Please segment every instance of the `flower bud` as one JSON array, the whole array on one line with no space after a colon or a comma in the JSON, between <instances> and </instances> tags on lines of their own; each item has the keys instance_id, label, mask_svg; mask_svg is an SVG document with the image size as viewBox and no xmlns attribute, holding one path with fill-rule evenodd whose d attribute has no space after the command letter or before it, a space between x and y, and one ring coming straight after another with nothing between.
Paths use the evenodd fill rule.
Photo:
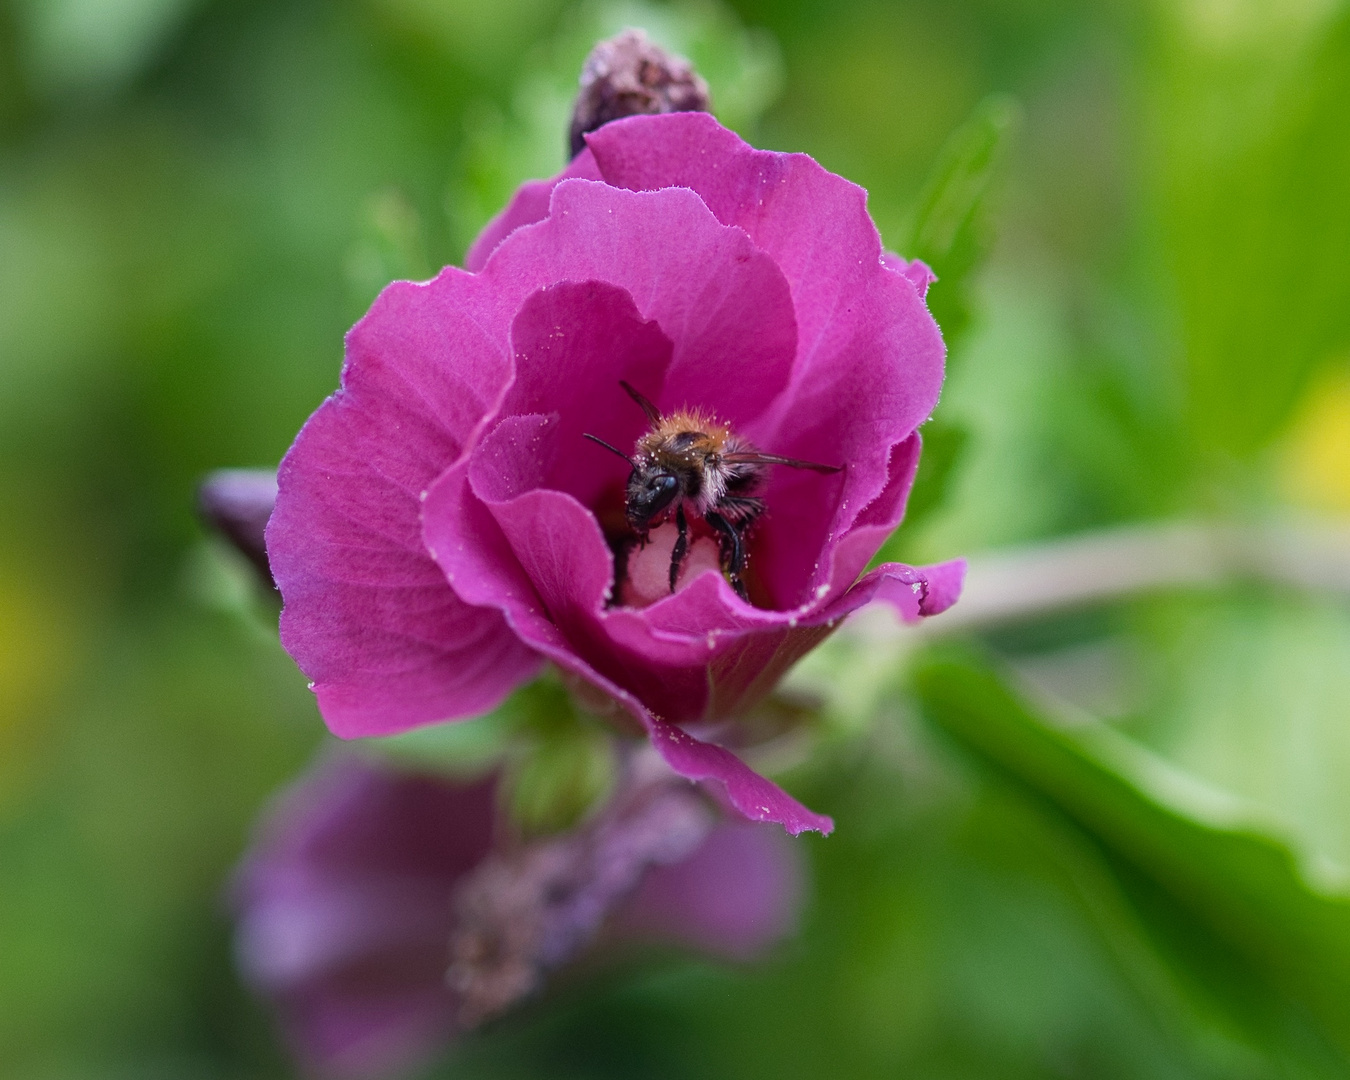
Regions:
<instances>
[{"instance_id":1,"label":"flower bud","mask_svg":"<svg viewBox=\"0 0 1350 1080\"><path fill-rule=\"evenodd\" d=\"M264 532L276 501L278 488L275 470L226 469L212 472L198 485L197 508L200 518L228 541L251 562L265 583L275 590L264 541Z\"/></svg>"},{"instance_id":2,"label":"flower bud","mask_svg":"<svg viewBox=\"0 0 1350 1080\"><path fill-rule=\"evenodd\" d=\"M599 42L591 51L582 69L579 92L574 108L569 141L570 156L575 157L585 146L584 135L611 121L632 115L678 112L711 112L709 88L687 60L671 53L652 42L641 29L628 29L613 37Z\"/></svg>"}]
</instances>

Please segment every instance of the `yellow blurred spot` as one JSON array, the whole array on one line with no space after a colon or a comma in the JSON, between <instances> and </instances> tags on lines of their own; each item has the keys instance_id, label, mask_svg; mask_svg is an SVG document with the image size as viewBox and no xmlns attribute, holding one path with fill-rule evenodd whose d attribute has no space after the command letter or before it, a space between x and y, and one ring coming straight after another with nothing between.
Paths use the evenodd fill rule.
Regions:
<instances>
[{"instance_id":1,"label":"yellow blurred spot","mask_svg":"<svg viewBox=\"0 0 1350 1080\"><path fill-rule=\"evenodd\" d=\"M43 701L59 683L69 649L51 604L34 582L14 573L0 561L0 816L18 800L26 787L39 744L38 722Z\"/></svg>"},{"instance_id":2,"label":"yellow blurred spot","mask_svg":"<svg viewBox=\"0 0 1350 1080\"><path fill-rule=\"evenodd\" d=\"M1343 370L1313 385L1291 431L1283 464L1283 486L1291 501L1310 509L1341 513L1350 512L1350 370Z\"/></svg>"}]
</instances>

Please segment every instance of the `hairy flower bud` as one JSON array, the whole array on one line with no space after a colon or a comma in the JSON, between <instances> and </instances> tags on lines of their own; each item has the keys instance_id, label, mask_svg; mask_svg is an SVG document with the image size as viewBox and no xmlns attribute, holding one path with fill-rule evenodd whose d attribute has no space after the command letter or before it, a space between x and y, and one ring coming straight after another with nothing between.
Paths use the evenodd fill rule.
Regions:
<instances>
[{"instance_id":1,"label":"hairy flower bud","mask_svg":"<svg viewBox=\"0 0 1350 1080\"><path fill-rule=\"evenodd\" d=\"M599 42L587 57L580 78L580 91L575 103L569 138L570 157L576 157L585 147L584 135L611 121L634 115L697 111L711 111L709 88L687 60L671 53L652 42L641 29L628 29L613 37Z\"/></svg>"},{"instance_id":2,"label":"hairy flower bud","mask_svg":"<svg viewBox=\"0 0 1350 1080\"><path fill-rule=\"evenodd\" d=\"M649 867L679 863L697 851L716 823L715 816L695 788L666 773L665 777L628 786L595 820L575 830L488 858L458 889L454 908L458 923L451 941L450 985L460 996L459 1022L467 1028L496 1015L537 989L547 971L571 960L598 932L603 922L635 888Z\"/></svg>"}]
</instances>

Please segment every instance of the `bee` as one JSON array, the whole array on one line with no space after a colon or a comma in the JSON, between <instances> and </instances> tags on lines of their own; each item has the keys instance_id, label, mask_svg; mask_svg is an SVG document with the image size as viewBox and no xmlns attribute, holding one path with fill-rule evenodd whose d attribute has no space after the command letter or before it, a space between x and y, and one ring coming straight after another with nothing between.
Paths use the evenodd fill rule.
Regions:
<instances>
[{"instance_id":1,"label":"bee","mask_svg":"<svg viewBox=\"0 0 1350 1080\"><path fill-rule=\"evenodd\" d=\"M688 549L689 518L700 518L718 535L722 570L737 595L748 599L742 575L747 562L746 536L766 507L757 493L769 464L836 474L843 468L761 453L726 425L698 409L682 409L663 416L652 402L623 380L620 387L641 407L651 427L639 438L631 457L593 434L584 436L627 461L632 468L625 487L625 517L640 543L645 544L650 530L673 516L678 533L672 551L669 579L672 594Z\"/></svg>"}]
</instances>

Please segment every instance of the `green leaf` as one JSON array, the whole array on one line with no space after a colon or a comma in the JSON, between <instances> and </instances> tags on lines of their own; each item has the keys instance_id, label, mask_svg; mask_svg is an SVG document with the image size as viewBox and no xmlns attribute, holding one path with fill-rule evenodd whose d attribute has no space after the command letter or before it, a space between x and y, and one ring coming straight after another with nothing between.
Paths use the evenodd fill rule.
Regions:
<instances>
[{"instance_id":1,"label":"green leaf","mask_svg":"<svg viewBox=\"0 0 1350 1080\"><path fill-rule=\"evenodd\" d=\"M948 139L917 203L904 251L908 257L922 259L939 276L929 293L929 306L942 329L950 350L961 339L969 323L970 307L967 282L988 250L990 239L986 207L994 179L1020 124L1022 109L1015 99L1005 94L993 94L979 103L970 118Z\"/></svg>"},{"instance_id":2,"label":"green leaf","mask_svg":"<svg viewBox=\"0 0 1350 1080\"><path fill-rule=\"evenodd\" d=\"M1245 805L1207 789L1124 736L1104 727L1069 732L1051 727L1011 691L982 661L962 652L943 652L923 662L915 672L915 685L926 716L1006 776L1036 792L1093 836L1140 884L1139 895L1152 895L1168 914L1162 921L1143 903L1140 910L1156 924L1171 921L1178 944L1211 938L1219 944L1219 960L1233 971L1219 989L1244 1000L1263 997L1249 979L1252 972L1313 1017L1320 1032L1344 1054L1350 1051L1350 899L1316 893L1301 877L1291 851L1245 814ZM1279 1010L1264 997L1260 1003L1265 1013Z\"/></svg>"},{"instance_id":3,"label":"green leaf","mask_svg":"<svg viewBox=\"0 0 1350 1080\"><path fill-rule=\"evenodd\" d=\"M1131 733L1181 768L1256 805L1290 837L1310 878L1342 888L1350 881L1350 673L1350 610L1335 598L1250 586L1211 597L1176 597L1154 600L1140 613L1145 639L1158 656L1158 688L1143 717L1131 726Z\"/></svg>"},{"instance_id":4,"label":"green leaf","mask_svg":"<svg viewBox=\"0 0 1350 1080\"><path fill-rule=\"evenodd\" d=\"M1161 219L1177 287L1192 427L1205 448L1243 456L1258 450L1280 429L1317 367L1350 341L1350 277L1343 268L1350 247L1350 16L1343 12L1321 35L1291 43L1274 31L1259 44L1200 60L1193 54L1175 54L1159 100Z\"/></svg>"}]
</instances>

